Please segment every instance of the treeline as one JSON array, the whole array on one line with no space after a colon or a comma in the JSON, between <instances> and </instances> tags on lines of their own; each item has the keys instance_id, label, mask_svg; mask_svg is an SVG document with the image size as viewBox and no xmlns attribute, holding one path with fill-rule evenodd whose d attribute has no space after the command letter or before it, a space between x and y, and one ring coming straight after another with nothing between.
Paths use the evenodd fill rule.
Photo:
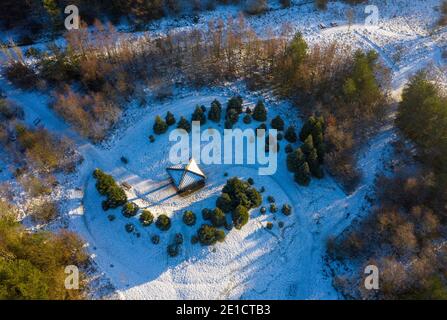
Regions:
<instances>
[{"instance_id":1,"label":"treeline","mask_svg":"<svg viewBox=\"0 0 447 320\"><path fill-rule=\"evenodd\" d=\"M445 228L447 221L446 209L447 201L447 167L444 163L447 159L447 97L433 82L429 81L424 73L420 73L411 80L404 90L398 112L396 123L403 137L416 146L416 165L411 161L412 151L405 140L396 145L396 152L404 160L393 177L380 177L377 181L376 191L378 205L366 220L356 225L339 239L330 242L329 251L335 260L354 262L358 269L353 270L355 276L338 275L334 283L346 297L360 298L397 299L447 299L447 253ZM362 277L364 267L370 264L378 265L380 273L380 290L365 291Z\"/></svg>"},{"instance_id":2,"label":"treeline","mask_svg":"<svg viewBox=\"0 0 447 320\"><path fill-rule=\"evenodd\" d=\"M243 16L236 20L221 21L211 21L207 30L195 30L179 33L171 33L164 37L154 38L146 36L136 39L127 39L115 32L113 26L96 23L96 32L90 33L84 28L78 31L70 32L67 36L67 47L61 48L51 45L45 53L34 50L28 51L24 55L36 58L37 63L31 66L26 63L22 53L16 48L3 50L10 57L5 73L9 80L24 89L49 86L54 89L54 109L85 136L97 141L103 139L107 132L119 118L122 108L131 98L137 98L144 104L145 94L142 87L148 87L154 90L156 96L165 97L166 87L174 81L183 81L193 85L217 84L223 81L245 78L251 83L258 84L267 80L264 75L268 75L286 41L282 38L276 38L270 35L268 40L261 40L245 23Z\"/></svg>"},{"instance_id":3,"label":"treeline","mask_svg":"<svg viewBox=\"0 0 447 320\"><path fill-rule=\"evenodd\" d=\"M29 44L43 32L59 32L64 30L64 21L67 15L64 12L65 7L69 5L74 5L78 7L81 19L90 25L97 19L105 21L110 21L115 24L119 23L123 18L132 25L137 27L154 20L170 15L190 14L208 10L214 10L217 5L222 4L237 4L243 2L240 0L111 0L107 1L97 0L47 0L39 1L17 0L4 0L2 3L2 12L0 12L0 29L10 30L13 29L22 29L27 31L21 40L22 44ZM254 1L248 1L247 8L258 8L261 3L265 3L265 0L256 0Z\"/></svg>"},{"instance_id":4,"label":"treeline","mask_svg":"<svg viewBox=\"0 0 447 320\"><path fill-rule=\"evenodd\" d=\"M0 199L0 299L16 300L21 299L48 299L52 300L81 299L85 298L86 288L85 276L82 271L88 264L88 256L85 251L82 241L73 233L66 231L62 231L58 233L42 232L27 232L22 225L16 221L16 208ZM65 268L70 265L76 265L80 270L79 289L66 290L65 285L66 275Z\"/></svg>"}]
</instances>

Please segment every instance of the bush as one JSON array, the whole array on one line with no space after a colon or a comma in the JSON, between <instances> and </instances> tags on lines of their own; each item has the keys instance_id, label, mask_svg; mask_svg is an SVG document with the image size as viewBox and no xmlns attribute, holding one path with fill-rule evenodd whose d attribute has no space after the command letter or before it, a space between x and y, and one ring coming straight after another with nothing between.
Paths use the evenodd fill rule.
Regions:
<instances>
[{"instance_id":1,"label":"bush","mask_svg":"<svg viewBox=\"0 0 447 320\"><path fill-rule=\"evenodd\" d=\"M277 208L275 203L271 203L273 204L270 204L269 210L271 213L275 213L277 212Z\"/></svg>"},{"instance_id":2,"label":"bush","mask_svg":"<svg viewBox=\"0 0 447 320\"><path fill-rule=\"evenodd\" d=\"M220 197L216 200L216 206L221 209L224 213L227 213L231 211L232 209L232 200L229 194L225 193L222 193Z\"/></svg>"},{"instance_id":3,"label":"bush","mask_svg":"<svg viewBox=\"0 0 447 320\"><path fill-rule=\"evenodd\" d=\"M267 222L266 227L268 230L272 230L273 228L273 223L269 222Z\"/></svg>"},{"instance_id":4,"label":"bush","mask_svg":"<svg viewBox=\"0 0 447 320\"><path fill-rule=\"evenodd\" d=\"M191 130L191 124L183 117L181 117L178 123L177 128L179 129L183 129L187 132L189 133Z\"/></svg>"},{"instance_id":5,"label":"bush","mask_svg":"<svg viewBox=\"0 0 447 320\"><path fill-rule=\"evenodd\" d=\"M171 222L170 218L166 215L164 214L160 214L162 215L159 215L156 221L156 224L157 228L163 231L165 231L169 230L171 226Z\"/></svg>"},{"instance_id":6,"label":"bush","mask_svg":"<svg viewBox=\"0 0 447 320\"><path fill-rule=\"evenodd\" d=\"M128 164L129 161L128 160L126 157L122 156L120 159L122 163L127 164Z\"/></svg>"},{"instance_id":7,"label":"bush","mask_svg":"<svg viewBox=\"0 0 447 320\"><path fill-rule=\"evenodd\" d=\"M174 243L179 245L183 243L184 239L183 240L183 235L181 233L177 233L175 234Z\"/></svg>"},{"instance_id":8,"label":"bush","mask_svg":"<svg viewBox=\"0 0 447 320\"><path fill-rule=\"evenodd\" d=\"M222 109L220 102L217 100L215 100L211 103L211 107L208 113L208 119L214 122L220 122Z\"/></svg>"},{"instance_id":9,"label":"bush","mask_svg":"<svg viewBox=\"0 0 447 320\"><path fill-rule=\"evenodd\" d=\"M180 246L177 244L171 244L167 246L167 251L170 257L177 257L180 252Z\"/></svg>"},{"instance_id":10,"label":"bush","mask_svg":"<svg viewBox=\"0 0 447 320\"><path fill-rule=\"evenodd\" d=\"M154 219L154 217L152 213L149 210L145 209L144 209L141 214L139 218L140 221L143 226L148 226L152 224Z\"/></svg>"},{"instance_id":11,"label":"bush","mask_svg":"<svg viewBox=\"0 0 447 320\"><path fill-rule=\"evenodd\" d=\"M102 204L103 209L107 210L111 208L116 208L123 205L127 202L127 196L122 188L118 186L112 176L106 174L99 169L95 169L93 176L97 181L96 183L96 187L98 191L101 195L105 195L107 198Z\"/></svg>"},{"instance_id":12,"label":"bush","mask_svg":"<svg viewBox=\"0 0 447 320\"><path fill-rule=\"evenodd\" d=\"M254 120L261 122L263 122L267 120L267 112L264 104L262 100L259 100L256 105L253 111L253 115L252 116Z\"/></svg>"},{"instance_id":13,"label":"bush","mask_svg":"<svg viewBox=\"0 0 447 320\"><path fill-rule=\"evenodd\" d=\"M233 125L238 122L239 117L239 113L234 109L229 109L228 111L227 109L226 119L226 123Z\"/></svg>"},{"instance_id":14,"label":"bush","mask_svg":"<svg viewBox=\"0 0 447 320\"><path fill-rule=\"evenodd\" d=\"M155 119L155 122L153 128L155 134L162 134L166 132L168 128L168 126L164 120L159 116L158 115Z\"/></svg>"},{"instance_id":15,"label":"bush","mask_svg":"<svg viewBox=\"0 0 447 320\"><path fill-rule=\"evenodd\" d=\"M173 114L169 111L168 111L165 117L165 121L168 126L174 125L176 122L176 120Z\"/></svg>"},{"instance_id":16,"label":"bush","mask_svg":"<svg viewBox=\"0 0 447 320\"><path fill-rule=\"evenodd\" d=\"M284 215L289 216L292 212L292 207L288 204L284 204L282 207L281 211Z\"/></svg>"},{"instance_id":17,"label":"bush","mask_svg":"<svg viewBox=\"0 0 447 320\"><path fill-rule=\"evenodd\" d=\"M156 245L157 243L158 245L160 241L160 237L157 235L153 235L151 238L151 242Z\"/></svg>"},{"instance_id":18,"label":"bush","mask_svg":"<svg viewBox=\"0 0 447 320\"><path fill-rule=\"evenodd\" d=\"M203 210L201 211L203 220L209 220L211 218L212 210L207 208L203 208L205 209L201 209Z\"/></svg>"},{"instance_id":19,"label":"bush","mask_svg":"<svg viewBox=\"0 0 447 320\"><path fill-rule=\"evenodd\" d=\"M218 229L211 225L205 224L203 224L199 229L197 235L199 242L203 245L213 245L217 242L223 242L225 238L225 234L224 231Z\"/></svg>"},{"instance_id":20,"label":"bush","mask_svg":"<svg viewBox=\"0 0 447 320\"><path fill-rule=\"evenodd\" d=\"M126 232L131 233L135 231L135 226L131 223L127 223L125 226L125 228Z\"/></svg>"},{"instance_id":21,"label":"bush","mask_svg":"<svg viewBox=\"0 0 447 320\"><path fill-rule=\"evenodd\" d=\"M246 124L250 124L252 120L250 115L248 114L246 114L243 118L243 122Z\"/></svg>"},{"instance_id":22,"label":"bush","mask_svg":"<svg viewBox=\"0 0 447 320\"><path fill-rule=\"evenodd\" d=\"M225 200L230 200L231 209L230 211L235 209L238 205L242 205L248 209L254 208L259 206L262 201L262 197L258 191L252 187L251 187L249 183L241 180L236 177L232 177L234 178L229 179L223 189L222 192L228 194L228 198ZM224 212L228 212L223 209L221 208Z\"/></svg>"},{"instance_id":23,"label":"bush","mask_svg":"<svg viewBox=\"0 0 447 320\"><path fill-rule=\"evenodd\" d=\"M195 244L199 242L199 239L197 235L193 235L191 238L191 244Z\"/></svg>"},{"instance_id":24,"label":"bush","mask_svg":"<svg viewBox=\"0 0 447 320\"><path fill-rule=\"evenodd\" d=\"M152 135L149 136L149 140L151 143L155 142L155 137Z\"/></svg>"},{"instance_id":25,"label":"bush","mask_svg":"<svg viewBox=\"0 0 447 320\"><path fill-rule=\"evenodd\" d=\"M268 195L267 200L269 203L274 203L275 201L274 197L273 196L269 196Z\"/></svg>"},{"instance_id":26,"label":"bush","mask_svg":"<svg viewBox=\"0 0 447 320\"><path fill-rule=\"evenodd\" d=\"M295 143L296 142L298 138L294 127L292 126L290 126L286 129L285 134L285 138L288 142L293 143Z\"/></svg>"},{"instance_id":27,"label":"bush","mask_svg":"<svg viewBox=\"0 0 447 320\"><path fill-rule=\"evenodd\" d=\"M294 174L294 178L297 183L303 186L308 186L310 182L311 178L311 175L308 163L307 162L303 162L305 163L299 167L298 171Z\"/></svg>"},{"instance_id":28,"label":"bush","mask_svg":"<svg viewBox=\"0 0 447 320\"><path fill-rule=\"evenodd\" d=\"M138 205L134 204L136 203L128 202L123 206L122 211L123 215L128 218L136 215L139 209Z\"/></svg>"},{"instance_id":29,"label":"bush","mask_svg":"<svg viewBox=\"0 0 447 320\"><path fill-rule=\"evenodd\" d=\"M189 211L185 211L183 215L183 221L186 225L191 226L193 226L196 222L196 216L193 212L188 210Z\"/></svg>"},{"instance_id":30,"label":"bush","mask_svg":"<svg viewBox=\"0 0 447 320\"><path fill-rule=\"evenodd\" d=\"M232 215L234 227L237 229L241 229L248 221L249 220L249 216L248 209L242 205L238 205L234 210Z\"/></svg>"},{"instance_id":31,"label":"bush","mask_svg":"<svg viewBox=\"0 0 447 320\"><path fill-rule=\"evenodd\" d=\"M278 114L271 122L271 126L272 128L280 131L284 130L284 122L280 116Z\"/></svg>"},{"instance_id":32,"label":"bush","mask_svg":"<svg viewBox=\"0 0 447 320\"><path fill-rule=\"evenodd\" d=\"M241 96L235 96L237 97L233 97L228 101L227 106L227 115L230 111L234 110L237 114L241 114L243 112L242 105L243 101Z\"/></svg>"},{"instance_id":33,"label":"bush","mask_svg":"<svg viewBox=\"0 0 447 320\"><path fill-rule=\"evenodd\" d=\"M283 221L279 221L278 223L278 227L281 228L285 227L284 226L284 222Z\"/></svg>"},{"instance_id":34,"label":"bush","mask_svg":"<svg viewBox=\"0 0 447 320\"><path fill-rule=\"evenodd\" d=\"M226 218L225 214L221 209L217 208L215 208L212 212L210 219L214 227L220 227L225 225L226 223Z\"/></svg>"},{"instance_id":35,"label":"bush","mask_svg":"<svg viewBox=\"0 0 447 320\"><path fill-rule=\"evenodd\" d=\"M192 115L192 121L199 121L201 125L205 124L206 122L206 115L201 106L197 105Z\"/></svg>"},{"instance_id":36,"label":"bush","mask_svg":"<svg viewBox=\"0 0 447 320\"><path fill-rule=\"evenodd\" d=\"M247 179L247 181L250 185L254 185L254 182L253 177L252 179L251 177Z\"/></svg>"}]
</instances>

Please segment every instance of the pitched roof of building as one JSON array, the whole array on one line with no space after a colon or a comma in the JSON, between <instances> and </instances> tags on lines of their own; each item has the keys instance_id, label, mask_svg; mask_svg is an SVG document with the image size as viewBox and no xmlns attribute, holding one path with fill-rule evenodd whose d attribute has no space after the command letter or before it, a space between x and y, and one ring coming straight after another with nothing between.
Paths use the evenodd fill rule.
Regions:
<instances>
[{"instance_id":1,"label":"pitched roof of building","mask_svg":"<svg viewBox=\"0 0 447 320\"><path fill-rule=\"evenodd\" d=\"M206 178L205 174L203 172L199 167L196 161L192 157L187 165L181 164L175 165L166 169L168 173L171 177L174 183L178 189L183 189L189 186Z\"/></svg>"}]
</instances>

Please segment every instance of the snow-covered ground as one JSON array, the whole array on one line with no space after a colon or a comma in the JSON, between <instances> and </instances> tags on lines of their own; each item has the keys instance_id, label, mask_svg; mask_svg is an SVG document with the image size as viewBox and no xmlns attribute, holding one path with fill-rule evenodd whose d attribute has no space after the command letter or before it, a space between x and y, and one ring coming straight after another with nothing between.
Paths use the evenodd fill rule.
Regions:
<instances>
[{"instance_id":1,"label":"snow-covered ground","mask_svg":"<svg viewBox=\"0 0 447 320\"><path fill-rule=\"evenodd\" d=\"M381 165L390 153L390 142L396 137L392 127L386 127L366 145L359 155L358 165L364 175L359 189L347 196L330 176L320 180L313 179L309 187L299 187L285 167L284 141L281 142L278 171L272 176L258 176L256 166L202 165L208 177L206 187L188 197L178 197L167 181L169 143L167 134L157 137L154 143L149 142L154 117L172 111L178 120L182 114L189 118L196 104L208 106L215 97L223 103L233 94L240 93L248 104L254 103L259 96L255 93L247 93L238 85L197 91L184 89L167 102L152 102L144 108L131 106L114 135L101 146L93 146L71 130L47 105L47 97L34 93L26 93L12 88L0 77L0 87L7 91L8 97L25 107L25 121L31 125L36 118L40 118L45 127L53 132L71 137L76 143L85 160L65 185L65 206L69 219L69 227L78 232L87 241L89 250L103 277L108 278L122 299L226 299L230 298L257 299L334 299L339 298L332 285L331 276L325 273L324 253L327 239L340 233L356 218L366 214L369 203L366 196L372 191L375 176L385 169ZM354 24L348 25L345 4L330 2L327 12L316 11L313 6L297 0L290 9L275 9L263 15L246 18L249 25L260 34L269 28L278 33L281 24L289 23L293 31L302 31L309 44L336 41L359 48L376 50L384 62L392 71L392 84L396 97L410 76L425 66L431 65L440 82L447 84L446 61L441 56L447 45L447 29L432 31L437 15L433 8L439 4L438 0L415 1L369 1L378 6L380 14L379 26L365 28L363 6L356 6ZM225 242L209 248L190 244L190 238L202 221L200 212L203 207L212 208L226 178L224 172L244 178L253 177L256 187L265 186L264 207L267 195L273 195L278 206L289 202L293 207L293 215L286 217L280 213L261 215L259 209L252 211L249 223L240 230L230 230ZM100 207L101 199L95 189L91 173L97 167L105 170L121 182L126 181L133 186L128 198L158 214L165 213L172 217L173 227L167 232L161 232L153 225L143 229L136 218L127 219L117 210L104 213ZM237 17L237 9L230 5L201 15L198 24L194 25L187 19L163 19L150 25L151 33L163 33L169 30L179 31L193 27L204 27L209 19ZM300 128L300 120L292 115L291 106L277 101L264 91L270 118L279 113ZM185 239L181 254L175 258L169 258L165 249L177 232L181 232ZM199 218L195 227L187 227L180 219L185 209L193 210ZM141 234L139 238L125 231L124 226L130 219ZM4 170L0 174L0 181L12 180L10 173ZM159 245L152 244L150 238L155 233L162 237ZM264 228L267 221L275 223L271 232ZM125 166L120 160L121 155L129 158L129 163ZM107 214L115 214L116 220L109 222ZM0 158L0 167L6 167L7 163ZM277 227L279 220L284 222L284 228ZM320 30L319 23L323 23L328 27ZM330 27L330 22L336 22L338 26ZM238 126L245 127L239 119Z\"/></svg>"}]
</instances>

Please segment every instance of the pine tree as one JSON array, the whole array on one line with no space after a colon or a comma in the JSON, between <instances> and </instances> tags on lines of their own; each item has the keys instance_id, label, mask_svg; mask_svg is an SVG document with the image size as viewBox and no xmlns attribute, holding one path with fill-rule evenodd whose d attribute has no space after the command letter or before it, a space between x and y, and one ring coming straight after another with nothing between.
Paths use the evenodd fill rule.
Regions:
<instances>
[{"instance_id":1,"label":"pine tree","mask_svg":"<svg viewBox=\"0 0 447 320\"><path fill-rule=\"evenodd\" d=\"M173 114L169 111L168 111L166 115L165 120L167 125L170 126L176 123L176 120Z\"/></svg>"},{"instance_id":2,"label":"pine tree","mask_svg":"<svg viewBox=\"0 0 447 320\"><path fill-rule=\"evenodd\" d=\"M227 113L231 110L235 110L238 114L242 113L242 105L243 101L241 96L235 96L237 97L233 97L228 101L227 106Z\"/></svg>"},{"instance_id":3,"label":"pine tree","mask_svg":"<svg viewBox=\"0 0 447 320\"><path fill-rule=\"evenodd\" d=\"M297 140L297 135L294 127L293 126L289 126L286 130L285 132L285 136L284 136L287 141L291 143L295 143Z\"/></svg>"},{"instance_id":4,"label":"pine tree","mask_svg":"<svg viewBox=\"0 0 447 320\"><path fill-rule=\"evenodd\" d=\"M301 147L302 150L305 155L307 156L311 153L314 148L313 140L312 135L309 135L304 142L304 143Z\"/></svg>"},{"instance_id":5,"label":"pine tree","mask_svg":"<svg viewBox=\"0 0 447 320\"><path fill-rule=\"evenodd\" d=\"M191 130L191 125L187 119L182 116L179 121L177 125L178 130L179 129L183 129L189 133Z\"/></svg>"},{"instance_id":6,"label":"pine tree","mask_svg":"<svg viewBox=\"0 0 447 320\"><path fill-rule=\"evenodd\" d=\"M214 122L220 122L221 118L221 114L222 110L220 102L218 100L214 100L211 104L211 107L208 113L208 119Z\"/></svg>"},{"instance_id":7,"label":"pine tree","mask_svg":"<svg viewBox=\"0 0 447 320\"><path fill-rule=\"evenodd\" d=\"M194 112L192 116L192 121L200 121L201 126L202 125L206 123L206 116L201 106L197 105Z\"/></svg>"},{"instance_id":8,"label":"pine tree","mask_svg":"<svg viewBox=\"0 0 447 320\"><path fill-rule=\"evenodd\" d=\"M294 151L288 154L287 157L287 167L289 171L294 172L298 172L298 171L300 167L305 161L305 156L301 149L299 148Z\"/></svg>"},{"instance_id":9,"label":"pine tree","mask_svg":"<svg viewBox=\"0 0 447 320\"><path fill-rule=\"evenodd\" d=\"M271 121L271 125L273 129L280 130L280 131L284 130L284 122L282 118L278 115Z\"/></svg>"},{"instance_id":10,"label":"pine tree","mask_svg":"<svg viewBox=\"0 0 447 320\"><path fill-rule=\"evenodd\" d=\"M256 105L253 112L253 119L257 121L263 122L267 120L267 112L264 104L262 100L259 100Z\"/></svg>"},{"instance_id":11,"label":"pine tree","mask_svg":"<svg viewBox=\"0 0 447 320\"><path fill-rule=\"evenodd\" d=\"M310 182L311 178L311 175L308 163L306 162L304 162L304 164L300 166L299 170L295 173L294 178L297 183L303 186L308 186Z\"/></svg>"},{"instance_id":12,"label":"pine tree","mask_svg":"<svg viewBox=\"0 0 447 320\"><path fill-rule=\"evenodd\" d=\"M159 116L157 116L154 124L153 129L156 134L161 134L166 132L168 127L168 126L164 120Z\"/></svg>"},{"instance_id":13,"label":"pine tree","mask_svg":"<svg viewBox=\"0 0 447 320\"><path fill-rule=\"evenodd\" d=\"M307 158L307 161L309 165L310 170L313 176L314 176L320 179L323 178L323 171L321 168L320 163L318 157L317 150L314 148L310 153Z\"/></svg>"}]
</instances>

